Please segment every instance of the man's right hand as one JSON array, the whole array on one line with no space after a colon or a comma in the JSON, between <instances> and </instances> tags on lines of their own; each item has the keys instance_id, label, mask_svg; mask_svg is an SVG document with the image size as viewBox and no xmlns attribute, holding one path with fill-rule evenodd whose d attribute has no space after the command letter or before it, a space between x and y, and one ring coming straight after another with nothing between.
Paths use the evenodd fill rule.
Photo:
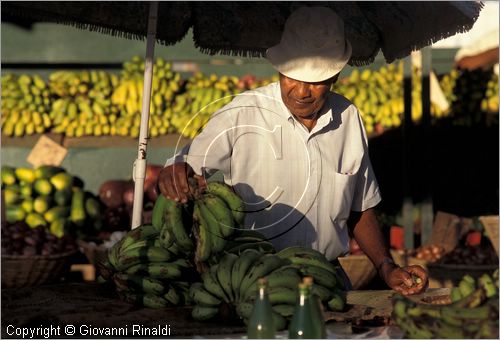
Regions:
<instances>
[{"instance_id":1,"label":"man's right hand","mask_svg":"<svg viewBox=\"0 0 500 340\"><path fill-rule=\"evenodd\" d=\"M187 203L188 199L191 195L188 183L188 178L193 177L197 179L200 186L204 187L206 184L203 178L195 174L191 166L183 161L163 168L161 171L158 178L158 185L161 192L165 197L184 203Z\"/></svg>"}]
</instances>

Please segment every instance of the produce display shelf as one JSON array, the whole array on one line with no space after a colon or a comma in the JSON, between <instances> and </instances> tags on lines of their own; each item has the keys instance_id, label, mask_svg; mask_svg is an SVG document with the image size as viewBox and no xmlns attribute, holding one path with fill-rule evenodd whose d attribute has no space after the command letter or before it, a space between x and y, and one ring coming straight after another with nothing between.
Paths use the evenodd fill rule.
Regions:
<instances>
[{"instance_id":1,"label":"produce display shelf","mask_svg":"<svg viewBox=\"0 0 500 340\"><path fill-rule=\"evenodd\" d=\"M44 135L48 137L58 144L66 148L93 148L116 147L138 147L138 138L117 136L81 137L77 138L71 137L65 137L61 134L48 133L46 134L36 134L19 138L14 138L8 137L2 134L1 139L2 148L7 147L14 147L29 148L33 147L41 136ZM177 143L181 147L191 140L175 133L156 137L150 139L148 146L153 147L176 147Z\"/></svg>"}]
</instances>

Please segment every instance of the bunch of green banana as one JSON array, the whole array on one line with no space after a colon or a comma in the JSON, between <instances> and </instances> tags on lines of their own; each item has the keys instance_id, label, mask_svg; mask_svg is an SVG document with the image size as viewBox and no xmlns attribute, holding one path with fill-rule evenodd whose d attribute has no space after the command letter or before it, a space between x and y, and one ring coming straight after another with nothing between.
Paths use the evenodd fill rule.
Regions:
<instances>
[{"instance_id":1,"label":"bunch of green banana","mask_svg":"<svg viewBox=\"0 0 500 340\"><path fill-rule=\"evenodd\" d=\"M12 223L19 221L24 221L31 227L43 226L56 236L61 237L66 233L74 234L74 236L88 232L88 228L99 229L103 221L102 205L96 197L83 189L83 182L79 179L66 172L64 168L52 166L41 166L35 169L17 167L3 166L1 170L2 189L5 195L6 217L7 222Z\"/></svg>"},{"instance_id":2,"label":"bunch of green banana","mask_svg":"<svg viewBox=\"0 0 500 340\"><path fill-rule=\"evenodd\" d=\"M296 246L292 246L284 249L277 253L278 256L291 262L290 266L297 269L302 277L308 276L312 277L314 282L313 291L328 308L333 311L340 311L344 309L346 301L345 296L342 292L345 288L343 279L339 276L339 268L329 262L323 254L313 249Z\"/></svg>"},{"instance_id":3,"label":"bunch of green banana","mask_svg":"<svg viewBox=\"0 0 500 340\"><path fill-rule=\"evenodd\" d=\"M186 92L176 96L172 109L172 115L171 122L178 133L188 138L194 138L206 124L214 112L217 111L232 100L234 96L242 91L238 86L239 79L235 77L222 76L220 78L215 75L206 76L199 72L188 79L186 83Z\"/></svg>"},{"instance_id":4,"label":"bunch of green banana","mask_svg":"<svg viewBox=\"0 0 500 340\"><path fill-rule=\"evenodd\" d=\"M102 278L113 282L119 294L124 300L152 308L159 308L187 304L191 302L188 291L191 283L200 279L190 261L177 256L178 251L174 249L165 249L159 240L160 232L152 225L142 225L127 233L123 238L110 249L107 260L104 264L104 269L101 273Z\"/></svg>"},{"instance_id":5,"label":"bunch of green banana","mask_svg":"<svg viewBox=\"0 0 500 340\"><path fill-rule=\"evenodd\" d=\"M253 290L257 283L257 279L261 277L267 277L270 283L270 300L272 304L278 306L277 309L283 313L288 313L282 305L289 302L293 308L296 298L294 290L300 279L297 269L286 267L288 262L273 254L262 253L254 249L246 249L238 255L231 253L225 253L218 263L214 264L202 274L203 283L196 283L191 286L190 293L195 305L192 312L193 318L197 320L208 320L216 317L223 306L228 307L237 313L242 319L247 320L251 313L255 291ZM286 319L275 310L275 318L279 329L285 328Z\"/></svg>"},{"instance_id":6,"label":"bunch of green banana","mask_svg":"<svg viewBox=\"0 0 500 340\"><path fill-rule=\"evenodd\" d=\"M202 274L203 283L191 288L193 301L198 305L192 315L196 320L205 320L218 316L222 305L230 306L246 322L250 316L255 298L258 290L257 280L262 277L267 277L269 300L272 306L276 323L279 329L283 329L292 315L297 297L297 287L304 277L309 276L314 279L313 294L317 295L327 309L342 310L345 304L345 295L340 291L342 287L337 276L337 269L327 261L325 257L316 251L301 247L289 247L275 254L251 248L245 249L236 254L227 252L220 258L219 262L211 265L209 269Z\"/></svg>"},{"instance_id":7,"label":"bunch of green banana","mask_svg":"<svg viewBox=\"0 0 500 340\"><path fill-rule=\"evenodd\" d=\"M481 338L498 338L498 269L492 276L485 274L476 280L468 275L463 278L457 287L453 288L451 296L452 304L445 305L419 304L399 294L393 296L393 317L397 325L411 338L464 338L468 339Z\"/></svg>"},{"instance_id":8,"label":"bunch of green banana","mask_svg":"<svg viewBox=\"0 0 500 340\"><path fill-rule=\"evenodd\" d=\"M44 133L52 124L48 113L50 109L52 98L46 82L40 76L36 75L31 76L23 74L19 76L9 74L2 76L1 111L1 118L2 132L7 136L21 137L25 135L31 135L37 133Z\"/></svg>"},{"instance_id":9,"label":"bunch of green banana","mask_svg":"<svg viewBox=\"0 0 500 340\"><path fill-rule=\"evenodd\" d=\"M228 185L218 182L210 182L204 190L200 191L193 185L194 196L186 205L160 196L156 201L153 210L152 223L160 232L159 239L163 246L167 248L174 244L183 252L187 254L194 253L197 266L199 271L203 271L203 264L225 249L227 242L236 230L242 226L244 217L244 204L240 197Z\"/></svg>"},{"instance_id":10,"label":"bunch of green banana","mask_svg":"<svg viewBox=\"0 0 500 340\"><path fill-rule=\"evenodd\" d=\"M114 125L117 118L118 110L111 105L111 94L115 86L117 86L119 81L117 76L108 72L92 70L92 71L73 72L63 71L54 72L49 76L51 89L59 98L55 99L52 105L52 110L50 114L53 124L52 132L63 133L69 137L96 136L116 134L116 129Z\"/></svg>"}]
</instances>

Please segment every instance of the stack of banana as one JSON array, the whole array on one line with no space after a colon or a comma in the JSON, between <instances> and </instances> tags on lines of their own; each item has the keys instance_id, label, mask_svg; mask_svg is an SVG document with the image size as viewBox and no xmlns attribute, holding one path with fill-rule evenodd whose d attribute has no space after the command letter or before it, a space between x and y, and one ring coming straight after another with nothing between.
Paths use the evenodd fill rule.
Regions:
<instances>
[{"instance_id":1,"label":"stack of banana","mask_svg":"<svg viewBox=\"0 0 500 340\"><path fill-rule=\"evenodd\" d=\"M25 135L31 135L35 133L44 133L48 128L52 127L52 122L49 116L51 101L51 94L45 81L38 75L31 76L27 75L16 76L11 73L2 77L1 86L2 86L1 101L1 120L2 132L8 136L21 137Z\"/></svg>"},{"instance_id":2,"label":"stack of banana","mask_svg":"<svg viewBox=\"0 0 500 340\"><path fill-rule=\"evenodd\" d=\"M130 232L110 249L105 266L101 272L101 279L113 282L120 297L128 302L152 308L162 308L168 306L176 306L190 303L188 291L191 283L199 278L190 261L182 257L183 254L175 244L167 249L163 247L159 239L160 232L153 225L141 225Z\"/></svg>"},{"instance_id":3,"label":"stack of banana","mask_svg":"<svg viewBox=\"0 0 500 340\"><path fill-rule=\"evenodd\" d=\"M401 295L396 295L393 299L393 317L398 326L411 338L449 338L456 339L463 338L467 339L482 338L498 338L499 317L498 308L498 268L492 275L484 274L477 280L468 275L463 278L457 287L452 289L451 297L452 303L447 305L419 304Z\"/></svg>"},{"instance_id":4,"label":"stack of banana","mask_svg":"<svg viewBox=\"0 0 500 340\"><path fill-rule=\"evenodd\" d=\"M225 253L218 263L212 265L209 270L202 274L203 283L196 283L191 286L190 295L195 305L192 312L193 318L197 320L208 320L220 315L228 307L235 310L239 317L247 322L251 314L255 297L258 289L257 280L261 277L267 277L269 298L273 309L273 317L278 330L284 329L287 323L293 314L294 307L297 301L297 287L304 276L312 276L314 280L313 292L329 309L338 311L344 309L345 301L341 292L342 284L337 275L337 269L320 253L314 250L296 246L283 249L277 253L264 253L254 249L245 249L238 255L231 253Z\"/></svg>"},{"instance_id":5,"label":"stack of banana","mask_svg":"<svg viewBox=\"0 0 500 340\"><path fill-rule=\"evenodd\" d=\"M194 138L206 124L210 118L212 114L230 102L236 94L243 92L238 87L239 79L235 77L222 76L220 78L213 74L208 76L198 72L187 80L186 88L186 92L176 96L172 109L172 115L171 122L177 132L188 138Z\"/></svg>"},{"instance_id":6,"label":"stack of banana","mask_svg":"<svg viewBox=\"0 0 500 340\"><path fill-rule=\"evenodd\" d=\"M124 62L121 81L112 94L112 104L119 109L120 116L116 123L118 135L135 137L139 136L140 118L142 107L142 103L144 68L144 60L136 56L129 62ZM157 57L153 70L152 87L150 107L149 132L150 136L153 137L173 132L170 121L173 113L172 105L175 97L177 97L183 86L180 74L172 70L172 64Z\"/></svg>"},{"instance_id":7,"label":"stack of banana","mask_svg":"<svg viewBox=\"0 0 500 340\"><path fill-rule=\"evenodd\" d=\"M49 83L52 93L58 98L53 101L50 116L53 122L52 132L59 133L63 133L69 137L96 136L113 134L115 130L114 124L117 118L117 111L111 105L111 101L110 97L114 87L118 85L119 79L117 75L102 71L97 71L93 70L80 72L60 71L52 73L49 77Z\"/></svg>"}]
</instances>

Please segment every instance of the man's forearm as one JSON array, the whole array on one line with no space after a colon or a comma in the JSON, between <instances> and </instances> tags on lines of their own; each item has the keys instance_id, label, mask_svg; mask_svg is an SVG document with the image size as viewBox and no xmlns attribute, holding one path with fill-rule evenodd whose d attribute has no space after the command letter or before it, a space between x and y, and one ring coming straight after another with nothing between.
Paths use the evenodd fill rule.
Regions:
<instances>
[{"instance_id":1,"label":"man's forearm","mask_svg":"<svg viewBox=\"0 0 500 340\"><path fill-rule=\"evenodd\" d=\"M362 250L370 258L380 275L381 269L385 269L392 259L389 249L386 243L374 212L373 209L369 209L364 212L351 214L350 223L352 234Z\"/></svg>"}]
</instances>

